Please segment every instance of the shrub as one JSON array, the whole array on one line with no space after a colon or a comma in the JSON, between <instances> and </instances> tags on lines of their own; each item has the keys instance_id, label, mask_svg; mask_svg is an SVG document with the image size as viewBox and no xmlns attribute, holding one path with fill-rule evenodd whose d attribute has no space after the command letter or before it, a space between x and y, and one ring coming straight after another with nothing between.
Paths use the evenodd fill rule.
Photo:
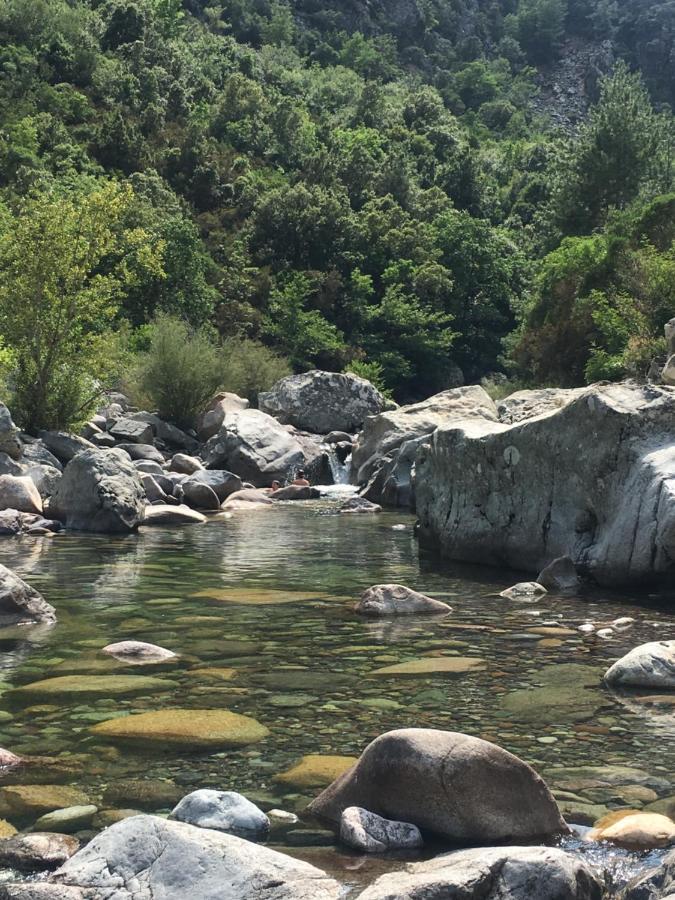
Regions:
<instances>
[{"instance_id":1,"label":"shrub","mask_svg":"<svg viewBox=\"0 0 675 900\"><path fill-rule=\"evenodd\" d=\"M148 405L157 410L160 417L184 428L192 427L196 417L204 409L214 393L224 386L223 354L206 329L193 329L184 321L166 314L159 314L151 325L149 349L138 356L128 389L133 397L142 405Z\"/></svg>"},{"instance_id":2,"label":"shrub","mask_svg":"<svg viewBox=\"0 0 675 900\"><path fill-rule=\"evenodd\" d=\"M225 341L223 347L223 388L249 399L252 405L256 405L259 393L269 389L275 382L291 373L291 367L288 360L260 343L250 339L233 336Z\"/></svg>"}]
</instances>

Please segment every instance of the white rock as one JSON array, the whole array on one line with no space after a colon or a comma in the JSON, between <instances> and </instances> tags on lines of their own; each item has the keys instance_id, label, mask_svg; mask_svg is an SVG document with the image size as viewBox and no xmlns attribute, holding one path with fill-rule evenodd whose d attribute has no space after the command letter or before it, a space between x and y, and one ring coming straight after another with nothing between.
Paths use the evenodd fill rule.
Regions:
<instances>
[{"instance_id":1,"label":"white rock","mask_svg":"<svg viewBox=\"0 0 675 900\"><path fill-rule=\"evenodd\" d=\"M605 674L604 679L607 684L635 687L666 689L675 689L675 640L646 643L637 647L613 664Z\"/></svg>"},{"instance_id":2,"label":"white rock","mask_svg":"<svg viewBox=\"0 0 675 900\"><path fill-rule=\"evenodd\" d=\"M415 848L423 846L423 839L420 831L415 825L387 819L356 806L351 806L343 811L340 824L340 838L342 842L355 849L371 853L378 853L401 849Z\"/></svg>"}]
</instances>

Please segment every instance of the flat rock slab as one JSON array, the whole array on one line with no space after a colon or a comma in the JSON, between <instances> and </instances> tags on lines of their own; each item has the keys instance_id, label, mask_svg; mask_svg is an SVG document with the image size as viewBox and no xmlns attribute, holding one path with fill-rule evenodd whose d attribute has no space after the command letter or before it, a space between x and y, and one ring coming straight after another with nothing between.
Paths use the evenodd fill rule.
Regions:
<instances>
[{"instance_id":1,"label":"flat rock slab","mask_svg":"<svg viewBox=\"0 0 675 900\"><path fill-rule=\"evenodd\" d=\"M121 696L145 691L152 692L166 690L177 687L177 683L166 679L141 675L112 675L66 675L42 680L18 687L12 691L12 696L60 696L75 695L79 696L92 695Z\"/></svg>"},{"instance_id":2,"label":"flat rock slab","mask_svg":"<svg viewBox=\"0 0 675 900\"><path fill-rule=\"evenodd\" d=\"M261 740L269 735L269 730L254 719L225 710L215 709L185 709L170 708L104 721L89 729L95 735L114 741L186 748L187 747L222 748L242 746Z\"/></svg>"},{"instance_id":3,"label":"flat rock slab","mask_svg":"<svg viewBox=\"0 0 675 900\"><path fill-rule=\"evenodd\" d=\"M341 894L341 886L319 869L280 853L228 834L151 816L136 816L114 824L95 838L52 876L54 882L95 890L97 900L185 900L324 900L338 900Z\"/></svg>"},{"instance_id":4,"label":"flat rock slab","mask_svg":"<svg viewBox=\"0 0 675 900\"><path fill-rule=\"evenodd\" d=\"M405 675L409 676L435 674L458 674L484 670L488 667L484 659L467 657L430 657L405 662L388 666L374 670L371 675Z\"/></svg>"},{"instance_id":5,"label":"flat rock slab","mask_svg":"<svg viewBox=\"0 0 675 900\"><path fill-rule=\"evenodd\" d=\"M192 510L186 505L173 505L160 504L156 505L149 505L145 507L142 526L158 526L202 524L207 521L207 517L196 510Z\"/></svg>"},{"instance_id":6,"label":"flat rock slab","mask_svg":"<svg viewBox=\"0 0 675 900\"><path fill-rule=\"evenodd\" d=\"M270 605L308 601L328 598L330 595L320 592L314 592L258 588L215 588L202 590L191 595L193 597L210 599L223 602L238 603L250 605Z\"/></svg>"},{"instance_id":7,"label":"flat rock slab","mask_svg":"<svg viewBox=\"0 0 675 900\"><path fill-rule=\"evenodd\" d=\"M601 670L594 667L571 663L551 665L531 676L534 683L532 687L509 692L503 696L500 702L502 710L515 719L524 722L575 722L592 717L608 700L599 690L592 690L601 686Z\"/></svg>"}]
</instances>

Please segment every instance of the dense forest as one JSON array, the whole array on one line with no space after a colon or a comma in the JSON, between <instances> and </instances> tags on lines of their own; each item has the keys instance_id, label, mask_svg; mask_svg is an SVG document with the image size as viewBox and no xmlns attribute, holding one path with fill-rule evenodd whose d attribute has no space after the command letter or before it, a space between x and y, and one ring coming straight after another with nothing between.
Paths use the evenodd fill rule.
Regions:
<instances>
[{"instance_id":1,"label":"dense forest","mask_svg":"<svg viewBox=\"0 0 675 900\"><path fill-rule=\"evenodd\" d=\"M25 427L71 423L87 409L100 386L124 378L148 389L164 365L198 359L202 376L253 396L278 375L312 366L362 374L402 401L467 381L573 385L604 378L645 377L663 354L662 324L675 314L675 9L671 0L374 0L336 0L331 5L305 0L0 0L0 366L15 414Z\"/></svg>"}]
</instances>

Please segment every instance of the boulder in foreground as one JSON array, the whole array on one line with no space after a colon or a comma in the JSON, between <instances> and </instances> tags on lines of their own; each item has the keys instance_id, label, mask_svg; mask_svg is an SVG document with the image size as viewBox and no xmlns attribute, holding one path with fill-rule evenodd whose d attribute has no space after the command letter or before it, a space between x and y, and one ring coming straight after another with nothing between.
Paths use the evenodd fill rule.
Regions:
<instances>
[{"instance_id":1,"label":"boulder in foreground","mask_svg":"<svg viewBox=\"0 0 675 900\"><path fill-rule=\"evenodd\" d=\"M452 611L448 604L430 597L399 584L380 584L372 586L365 591L356 607L358 613L368 616L382 616L424 614L446 614Z\"/></svg>"},{"instance_id":2,"label":"boulder in foreground","mask_svg":"<svg viewBox=\"0 0 675 900\"><path fill-rule=\"evenodd\" d=\"M340 886L320 870L306 863L229 834L152 816L141 815L128 818L109 827L76 854L51 877L54 882L95 891L97 897L118 900L187 900L326 900L337 900L341 892Z\"/></svg>"},{"instance_id":3,"label":"boulder in foreground","mask_svg":"<svg viewBox=\"0 0 675 900\"><path fill-rule=\"evenodd\" d=\"M0 626L35 623L52 623L56 621L55 610L38 592L5 566L0 564Z\"/></svg>"},{"instance_id":4,"label":"boulder in foreground","mask_svg":"<svg viewBox=\"0 0 675 900\"><path fill-rule=\"evenodd\" d=\"M412 823L422 829L457 843L467 845L492 841L523 840L565 833L567 829L556 804L545 783L529 765L494 744L464 734L439 730L409 728L384 733L366 748L356 765L335 781L310 804L309 811L337 830L343 811L349 806L359 806L386 818Z\"/></svg>"},{"instance_id":5,"label":"boulder in foreground","mask_svg":"<svg viewBox=\"0 0 675 900\"><path fill-rule=\"evenodd\" d=\"M354 432L360 428L367 417L380 413L386 406L386 398L368 381L356 375L314 370L298 375L291 375L281 379L269 391L259 394L259 408L281 422L303 430L325 435L332 431Z\"/></svg>"},{"instance_id":6,"label":"boulder in foreground","mask_svg":"<svg viewBox=\"0 0 675 900\"><path fill-rule=\"evenodd\" d=\"M50 514L65 522L66 526L74 530L97 532L128 532L136 529L143 520L145 504L145 492L139 474L125 453L118 450L105 450L91 449L79 453L67 465L49 506Z\"/></svg>"},{"instance_id":7,"label":"boulder in foreground","mask_svg":"<svg viewBox=\"0 0 675 900\"><path fill-rule=\"evenodd\" d=\"M643 688L655 688L663 690L675 690L675 640L646 643L635 648L612 665L605 674L604 681L610 685Z\"/></svg>"},{"instance_id":8,"label":"boulder in foreground","mask_svg":"<svg viewBox=\"0 0 675 900\"><path fill-rule=\"evenodd\" d=\"M439 428L419 450L416 461L416 493L420 542L454 560L511 567L536 573L554 557L569 556L574 564L601 584L621 584L672 579L675 568L675 444L672 439L675 416L675 388L627 383L594 385L578 393L567 405L511 425L474 418Z\"/></svg>"},{"instance_id":9,"label":"boulder in foreground","mask_svg":"<svg viewBox=\"0 0 675 900\"><path fill-rule=\"evenodd\" d=\"M358 900L457 900L562 900L602 900L603 887L600 879L593 869L579 858L556 848L509 846L481 848L446 854L427 861L406 866L404 871L383 875L359 896Z\"/></svg>"}]
</instances>

